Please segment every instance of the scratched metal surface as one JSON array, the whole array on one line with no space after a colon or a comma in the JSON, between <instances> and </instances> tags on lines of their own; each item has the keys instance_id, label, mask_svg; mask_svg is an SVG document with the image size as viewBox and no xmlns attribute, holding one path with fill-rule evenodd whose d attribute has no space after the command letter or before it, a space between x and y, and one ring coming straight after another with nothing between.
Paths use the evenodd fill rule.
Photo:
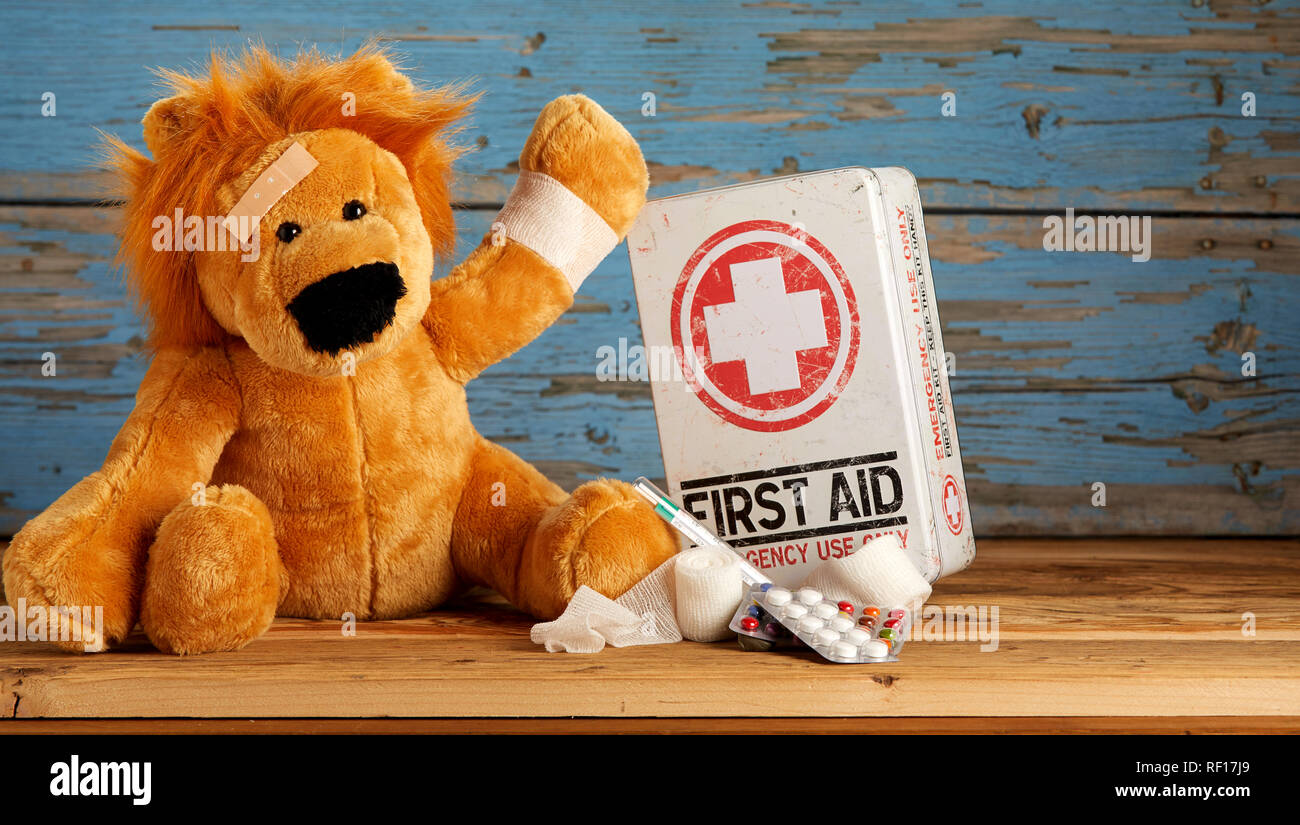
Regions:
<instances>
[{"instance_id":1,"label":"scratched metal surface","mask_svg":"<svg viewBox=\"0 0 1300 825\"><path fill-rule=\"evenodd\" d=\"M285 53L303 41L331 51L385 33L423 82L474 76L485 96L463 139L480 147L464 161L458 199L487 208L460 211L462 251L478 240L513 178L511 163L539 107L556 94L585 90L627 123L651 160L656 195L786 171L865 163L907 165L921 177L946 342L956 359L955 401L978 533L1294 533L1300 530L1300 422L1296 414L1300 245L1299 8L1286 3L1179 3L1062 5L1028 12L1022 3L976 4L615 4L594 12L559 3L513 10L502 4L407 5L387 13L350 4L317 3L311 16L279 4L207 6L200 16L172 4L140 4L130 10L75 3L4 10L6 90L0 101L0 436L0 535L13 530L101 460L143 373L136 322L111 264L115 210L69 204L96 196L93 125L139 142L138 120L154 97L147 65L193 65L210 49L258 37ZM574 311L529 347L470 386L476 425L569 485L590 476L662 473L647 386L596 381L597 347L640 340L625 250L620 247L584 286ZM1143 265L1116 254L1044 253L1042 213L1067 207L1154 214L1155 255ZM57 91L57 118L39 118L40 92ZM1258 117L1239 116L1241 91L1257 94ZM956 91L958 117L941 117L939 94ZM58 376L39 375L44 352L58 354ZM1241 352L1257 355L1257 377L1241 376ZM645 90L657 94L657 117L640 116ZM1107 507L1089 504L1096 481L1107 483Z\"/></svg>"}]
</instances>

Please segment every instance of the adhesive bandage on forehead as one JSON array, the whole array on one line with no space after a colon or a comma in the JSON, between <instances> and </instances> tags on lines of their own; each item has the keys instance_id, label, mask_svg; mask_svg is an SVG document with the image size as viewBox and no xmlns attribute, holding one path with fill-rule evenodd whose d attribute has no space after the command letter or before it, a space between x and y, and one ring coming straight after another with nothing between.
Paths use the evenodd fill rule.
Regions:
<instances>
[{"instance_id":1,"label":"adhesive bandage on forehead","mask_svg":"<svg viewBox=\"0 0 1300 825\"><path fill-rule=\"evenodd\" d=\"M256 231L262 217L286 194L318 166L318 162L299 142L294 142L260 174L223 220L224 226L241 241L246 246Z\"/></svg>"},{"instance_id":2,"label":"adhesive bandage on forehead","mask_svg":"<svg viewBox=\"0 0 1300 825\"><path fill-rule=\"evenodd\" d=\"M575 292L583 281L618 244L618 237L598 213L556 179L539 172L522 171L496 221L503 226L506 237L529 248L562 273Z\"/></svg>"}]
</instances>

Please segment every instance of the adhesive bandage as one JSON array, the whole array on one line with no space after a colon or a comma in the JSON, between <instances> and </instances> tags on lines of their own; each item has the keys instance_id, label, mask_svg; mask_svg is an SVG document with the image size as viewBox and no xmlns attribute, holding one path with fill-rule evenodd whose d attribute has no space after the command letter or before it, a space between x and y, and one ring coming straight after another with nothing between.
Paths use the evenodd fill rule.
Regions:
<instances>
[{"instance_id":1,"label":"adhesive bandage","mask_svg":"<svg viewBox=\"0 0 1300 825\"><path fill-rule=\"evenodd\" d=\"M504 227L505 236L529 248L562 273L575 293L583 281L618 244L619 239L603 218L580 198L554 178L539 172L522 171L496 221Z\"/></svg>"},{"instance_id":2,"label":"adhesive bandage","mask_svg":"<svg viewBox=\"0 0 1300 825\"><path fill-rule=\"evenodd\" d=\"M256 231L261 219L282 197L316 168L318 162L299 142L294 142L260 174L223 220L223 225L246 246Z\"/></svg>"}]
</instances>

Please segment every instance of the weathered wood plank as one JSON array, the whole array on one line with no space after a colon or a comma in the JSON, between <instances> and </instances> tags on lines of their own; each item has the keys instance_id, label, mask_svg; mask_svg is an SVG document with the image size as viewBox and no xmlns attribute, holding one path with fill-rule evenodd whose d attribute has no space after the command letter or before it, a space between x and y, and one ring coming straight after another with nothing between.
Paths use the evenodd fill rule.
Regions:
<instances>
[{"instance_id":1,"label":"weathered wood plank","mask_svg":"<svg viewBox=\"0 0 1300 825\"><path fill-rule=\"evenodd\" d=\"M1300 532L1300 423L1295 414L1300 333L1290 314L1300 301L1297 221L1159 218L1154 224L1153 259L1141 264L1114 253L1049 253L1042 250L1042 219L1037 216L929 216L946 345L955 357L954 393L977 530L982 534L1191 533L1234 534ZM98 463L127 412L146 363L139 356L139 325L111 268L113 209L9 207L0 209L0 430L6 433L0 465L0 533L11 532ZM598 474L659 476L663 472L647 383L597 379L602 347L633 348L641 341L626 253L620 248L584 286L574 309L541 338L470 385L470 402L478 429L540 465L567 487ZM486 232L493 213L460 212L460 256ZM1107 507L1091 506L1094 482L1107 484ZM1242 376L1242 352L1256 353L1256 376ZM57 355L58 375L41 376L42 355Z\"/></svg>"},{"instance_id":2,"label":"weathered wood plank","mask_svg":"<svg viewBox=\"0 0 1300 825\"><path fill-rule=\"evenodd\" d=\"M971 570L937 583L930 603L948 623L979 605L998 612L996 646L991 633L913 640L897 664L843 668L822 662L813 654L754 654L727 643L609 649L592 656L547 653L527 638L532 620L491 596L477 596L442 611L402 621L360 623L355 637L343 636L337 623L278 620L268 634L239 652L178 659L155 652L138 632L121 650L98 656L62 655L39 643L0 642L0 712L12 717L307 717L430 716L792 717L1233 716L1300 714L1300 631L1294 581L1300 570L1300 543L1293 541L990 541ZM1255 615L1254 636L1243 633L1246 612Z\"/></svg>"},{"instance_id":3,"label":"weathered wood plank","mask_svg":"<svg viewBox=\"0 0 1300 825\"><path fill-rule=\"evenodd\" d=\"M390 41L423 83L474 77L485 94L466 140L479 148L463 162L462 201L500 202L513 179L513 163L540 106L556 95L581 90L593 96L627 124L646 150L658 195L788 171L855 164L908 166L922 179L924 200L931 209L1009 207L1300 213L1300 148L1295 135L1300 106L1300 9L1293 4L1222 0L1198 6L1183 0L1133 4L1114 0L1028 12L1018 0L989 0L980 4L914 3L610 3L596 8L573 2L524 5L494 0L471 4L406 4L380 12L364 3L331 7L328 14L306 16L283 4L227 2L200 15L173 3L108 4L84 2L6 9L7 47L0 56L8 91L0 105L0 200L93 199L101 192L93 175L95 126L140 144L139 119L156 95L148 66L195 66L212 47L232 49L255 37L288 54L305 42L329 51L352 49L370 35ZM40 116L44 92L56 93L56 117ZM1256 116L1242 117L1242 94L1255 94ZM956 94L956 115L941 114L944 92ZM655 117L641 115L646 92L656 95Z\"/></svg>"},{"instance_id":4,"label":"weathered wood plank","mask_svg":"<svg viewBox=\"0 0 1300 825\"><path fill-rule=\"evenodd\" d=\"M303 734L477 734L500 735L543 734L732 734L755 735L810 734L856 735L1013 734L1272 734L1300 732L1300 717L1290 716L1050 717L944 717L910 718L889 717L827 718L580 718L450 718L177 719L25 719L0 722L0 735L89 734L207 734L222 733Z\"/></svg>"},{"instance_id":5,"label":"weathered wood plank","mask_svg":"<svg viewBox=\"0 0 1300 825\"><path fill-rule=\"evenodd\" d=\"M908 662L890 666L886 673L830 665L806 656L758 656L727 645L682 644L668 653L654 648L606 649L597 660L548 654L527 640L524 626L509 640L465 641L434 636L361 644L339 636L336 629L316 627L291 637L273 633L238 654L215 654L177 662L151 650L142 638L115 656L73 660L66 654L20 652L10 659L12 677L0 689L22 717L105 716L543 716L878 716L1025 715L1029 716L1300 715L1295 642L1022 641L1004 645L995 665L973 645L931 643L908 647ZM762 685L737 696L737 685Z\"/></svg>"}]
</instances>

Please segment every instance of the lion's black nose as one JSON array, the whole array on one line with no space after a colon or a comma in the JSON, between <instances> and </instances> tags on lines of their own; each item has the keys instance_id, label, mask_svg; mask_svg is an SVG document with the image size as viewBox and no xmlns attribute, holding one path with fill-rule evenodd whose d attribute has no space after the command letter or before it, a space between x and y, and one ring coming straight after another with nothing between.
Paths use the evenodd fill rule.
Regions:
<instances>
[{"instance_id":1,"label":"lion's black nose","mask_svg":"<svg viewBox=\"0 0 1300 825\"><path fill-rule=\"evenodd\" d=\"M396 264L383 262L367 264L335 273L304 288L286 307L296 321L310 348L333 356L342 350L371 341L394 320L396 302L407 293Z\"/></svg>"}]
</instances>

